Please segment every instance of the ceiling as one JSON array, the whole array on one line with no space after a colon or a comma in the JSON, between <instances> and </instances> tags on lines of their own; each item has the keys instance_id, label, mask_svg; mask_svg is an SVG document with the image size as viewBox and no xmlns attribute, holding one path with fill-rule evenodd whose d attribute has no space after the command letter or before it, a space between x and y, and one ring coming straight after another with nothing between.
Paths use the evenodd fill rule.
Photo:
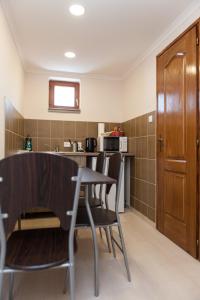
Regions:
<instances>
[{"instance_id":1,"label":"ceiling","mask_svg":"<svg viewBox=\"0 0 200 300\"><path fill-rule=\"evenodd\" d=\"M2 0L3 7L25 68L25 70L31 71L36 70L45 70L64 71L72 73L91 74L116 78L122 77L130 68L141 54L155 42L177 17L191 5L191 0L77 0ZM73 17L68 11L69 5L77 2L85 7L85 15L80 17ZM75 59L68 59L63 55L67 51L74 51L77 55Z\"/></svg>"}]
</instances>

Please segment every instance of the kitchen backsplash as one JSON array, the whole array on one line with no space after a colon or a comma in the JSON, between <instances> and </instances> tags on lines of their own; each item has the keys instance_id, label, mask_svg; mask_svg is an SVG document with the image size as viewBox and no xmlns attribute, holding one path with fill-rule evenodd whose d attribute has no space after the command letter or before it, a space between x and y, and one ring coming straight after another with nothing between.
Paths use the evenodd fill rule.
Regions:
<instances>
[{"instance_id":1,"label":"kitchen backsplash","mask_svg":"<svg viewBox=\"0 0 200 300\"><path fill-rule=\"evenodd\" d=\"M64 148L64 141L80 141L83 143L83 147L85 147L84 143L86 137L97 137L98 133L98 122L70 121L41 120L33 119L24 119L21 115L15 108L10 101L5 101L5 157L16 152L23 149L24 141L24 137L30 136L32 140L33 151L45 151L54 150L58 146L60 151L71 151L71 148ZM121 123L111 123L107 122L109 123L105 123L105 130L109 131L113 130L115 126L121 126Z\"/></svg>"},{"instance_id":2,"label":"kitchen backsplash","mask_svg":"<svg viewBox=\"0 0 200 300\"><path fill-rule=\"evenodd\" d=\"M64 148L64 141L69 141L69 139L72 141L82 142L83 148L85 147L84 143L86 137L97 137L98 133L98 122L90 122L66 121L44 120L29 119L25 119L24 124L24 134L25 138L28 134L32 139L33 151L49 151L49 150L53 151L58 146L60 151L71 151L71 148ZM105 130L109 131L113 130L114 126L120 126L120 123L106 123Z\"/></svg>"},{"instance_id":3,"label":"kitchen backsplash","mask_svg":"<svg viewBox=\"0 0 200 300\"><path fill-rule=\"evenodd\" d=\"M136 209L153 221L155 221L156 190L156 115L155 111L135 118L123 123L122 125L126 135L129 137L129 152L135 153L135 158L132 162L131 170L131 205ZM149 122L149 117L152 118L152 122Z\"/></svg>"}]
</instances>

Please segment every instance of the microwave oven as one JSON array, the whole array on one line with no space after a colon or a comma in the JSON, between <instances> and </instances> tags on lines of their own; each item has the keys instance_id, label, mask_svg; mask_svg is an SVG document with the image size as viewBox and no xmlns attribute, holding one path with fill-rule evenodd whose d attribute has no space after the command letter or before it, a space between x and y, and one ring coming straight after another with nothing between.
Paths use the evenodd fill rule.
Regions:
<instances>
[{"instance_id":1,"label":"microwave oven","mask_svg":"<svg viewBox=\"0 0 200 300\"><path fill-rule=\"evenodd\" d=\"M102 152L106 151L115 152L127 152L128 148L128 138L123 136L115 137L117 136L102 136L98 137L98 151Z\"/></svg>"}]
</instances>

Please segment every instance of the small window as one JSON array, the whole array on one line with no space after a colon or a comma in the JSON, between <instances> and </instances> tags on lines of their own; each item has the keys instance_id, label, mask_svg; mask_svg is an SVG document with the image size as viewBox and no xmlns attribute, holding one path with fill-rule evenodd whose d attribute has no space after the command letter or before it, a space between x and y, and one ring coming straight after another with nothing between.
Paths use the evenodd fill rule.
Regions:
<instances>
[{"instance_id":1,"label":"small window","mask_svg":"<svg viewBox=\"0 0 200 300\"><path fill-rule=\"evenodd\" d=\"M49 83L49 110L52 111L65 111L63 112L71 111L69 112L75 111L79 112L80 110L80 101L79 96L80 84L79 82L61 81L50 80Z\"/></svg>"}]
</instances>

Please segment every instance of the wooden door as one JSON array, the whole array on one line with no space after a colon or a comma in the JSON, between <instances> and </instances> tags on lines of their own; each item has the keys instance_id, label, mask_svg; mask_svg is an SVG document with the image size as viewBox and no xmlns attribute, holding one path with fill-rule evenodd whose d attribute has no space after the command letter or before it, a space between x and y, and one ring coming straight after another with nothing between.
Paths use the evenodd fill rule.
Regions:
<instances>
[{"instance_id":1,"label":"wooden door","mask_svg":"<svg viewBox=\"0 0 200 300\"><path fill-rule=\"evenodd\" d=\"M178 245L195 257L197 256L197 113L198 109L197 100L197 27L194 26L168 48L167 50L157 57L157 228L164 234Z\"/></svg>"}]
</instances>

